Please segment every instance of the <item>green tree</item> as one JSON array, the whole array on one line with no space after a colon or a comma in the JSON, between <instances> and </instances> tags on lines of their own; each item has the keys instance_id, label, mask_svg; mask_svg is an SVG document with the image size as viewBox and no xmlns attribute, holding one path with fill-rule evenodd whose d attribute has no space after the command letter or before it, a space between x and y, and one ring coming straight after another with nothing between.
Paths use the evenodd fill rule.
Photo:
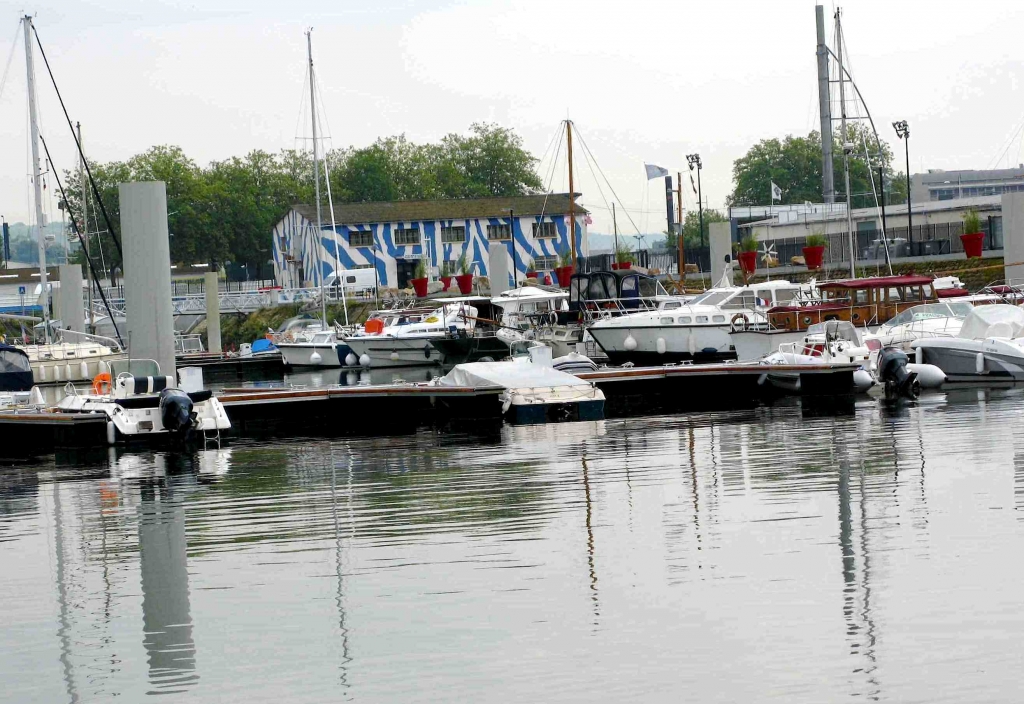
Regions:
<instances>
[{"instance_id":1,"label":"green tree","mask_svg":"<svg viewBox=\"0 0 1024 704\"><path fill-rule=\"evenodd\" d=\"M700 228L700 213L696 210L688 210L685 215L683 225L684 248L692 248L699 247L701 243ZM729 219L719 211L712 209L705 209L703 213L704 223L704 244L708 243L709 239L710 223L725 222ZM666 233L664 243L667 248L672 249L676 248L677 237L674 233Z\"/></svg>"},{"instance_id":2,"label":"green tree","mask_svg":"<svg viewBox=\"0 0 1024 704\"><path fill-rule=\"evenodd\" d=\"M734 190L727 200L729 205L767 205L771 203L770 183L774 182L782 191L782 204L822 202L822 153L820 132L812 131L807 137L787 136L781 140L775 138L765 139L752 146L744 156L734 162L733 169ZM873 206L872 183L878 191L877 163L881 163L885 172L887 202L901 202L906 199L905 175L891 169L893 157L889 145L883 141L879 155L873 132L863 123L853 122L847 124L847 135L845 141L834 135L834 181L839 203L845 199L843 168L842 143L854 144L850 159L851 197L852 208ZM865 143L876 166L870 171L864 156Z\"/></svg>"}]
</instances>

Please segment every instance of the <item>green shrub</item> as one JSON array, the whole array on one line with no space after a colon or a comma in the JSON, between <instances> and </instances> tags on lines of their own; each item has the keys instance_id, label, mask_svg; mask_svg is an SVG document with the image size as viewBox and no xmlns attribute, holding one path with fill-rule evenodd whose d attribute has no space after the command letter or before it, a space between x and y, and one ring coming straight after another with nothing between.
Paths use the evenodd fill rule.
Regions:
<instances>
[{"instance_id":1,"label":"green shrub","mask_svg":"<svg viewBox=\"0 0 1024 704\"><path fill-rule=\"evenodd\" d=\"M972 234L982 232L980 218L976 210L971 209L971 210L966 211L963 217L963 224L964 234Z\"/></svg>"},{"instance_id":2,"label":"green shrub","mask_svg":"<svg viewBox=\"0 0 1024 704\"><path fill-rule=\"evenodd\" d=\"M825 235L818 233L814 233L807 236L805 242L805 247L811 247L826 246L828 241Z\"/></svg>"},{"instance_id":3,"label":"green shrub","mask_svg":"<svg viewBox=\"0 0 1024 704\"><path fill-rule=\"evenodd\" d=\"M742 239L739 246L740 252L756 252L758 248L758 240L753 236L749 236Z\"/></svg>"}]
</instances>

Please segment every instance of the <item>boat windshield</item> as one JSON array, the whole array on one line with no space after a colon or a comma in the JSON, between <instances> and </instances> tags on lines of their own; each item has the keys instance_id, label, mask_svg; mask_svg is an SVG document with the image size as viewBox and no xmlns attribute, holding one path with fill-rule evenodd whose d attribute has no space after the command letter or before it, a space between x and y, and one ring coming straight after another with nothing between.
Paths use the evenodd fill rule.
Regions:
<instances>
[{"instance_id":1,"label":"boat windshield","mask_svg":"<svg viewBox=\"0 0 1024 704\"><path fill-rule=\"evenodd\" d=\"M926 304L913 307L903 311L888 322L887 326L898 326L928 320L953 317L958 318L965 318L973 308L970 303L960 302L950 303Z\"/></svg>"},{"instance_id":2,"label":"boat windshield","mask_svg":"<svg viewBox=\"0 0 1024 704\"><path fill-rule=\"evenodd\" d=\"M313 344L322 343L326 343L330 342L333 335L330 331L326 333L319 333L313 336L312 341Z\"/></svg>"},{"instance_id":3,"label":"boat windshield","mask_svg":"<svg viewBox=\"0 0 1024 704\"><path fill-rule=\"evenodd\" d=\"M31 367L29 359L27 355L16 350L8 349L2 349L0 352L0 372L8 373L9 372L31 372Z\"/></svg>"},{"instance_id":4,"label":"boat windshield","mask_svg":"<svg viewBox=\"0 0 1024 704\"><path fill-rule=\"evenodd\" d=\"M732 295L733 291L728 290L720 291L712 290L698 296L689 305L708 305L712 306L720 304Z\"/></svg>"}]
</instances>

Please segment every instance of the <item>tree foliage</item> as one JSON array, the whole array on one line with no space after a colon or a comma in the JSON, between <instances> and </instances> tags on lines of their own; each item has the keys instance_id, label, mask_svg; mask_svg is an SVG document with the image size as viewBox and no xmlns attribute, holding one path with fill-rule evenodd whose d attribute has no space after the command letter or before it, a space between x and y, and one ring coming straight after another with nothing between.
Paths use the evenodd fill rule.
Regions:
<instances>
[{"instance_id":1,"label":"tree foliage","mask_svg":"<svg viewBox=\"0 0 1024 704\"><path fill-rule=\"evenodd\" d=\"M765 139L752 146L744 156L734 162L733 171L734 189L728 200L729 205L740 206L767 205L771 203L771 182L782 188L782 204L796 204L808 201L816 203L822 202L822 150L820 132L812 131L807 137L787 136L781 140L775 138ZM842 142L855 145L850 157L851 203L854 208L873 206L872 179L878 191L878 164L883 166L886 183L886 202L903 202L906 197L905 175L892 169L893 154L888 144L882 140L880 152L871 129L863 123L848 122L846 140L840 139L838 134L833 137L834 182L837 202L845 201ZM868 162L865 158L865 144L872 158L874 172L869 172Z\"/></svg>"},{"instance_id":2,"label":"tree foliage","mask_svg":"<svg viewBox=\"0 0 1024 704\"><path fill-rule=\"evenodd\" d=\"M690 249L701 246L700 211L691 209L685 213L683 224L684 248ZM709 242L710 223L725 222L729 219L718 210L706 209L703 212L704 236L703 241L705 245ZM670 249L676 248L677 239L675 233L666 233L665 246Z\"/></svg>"},{"instance_id":3,"label":"tree foliage","mask_svg":"<svg viewBox=\"0 0 1024 704\"><path fill-rule=\"evenodd\" d=\"M185 264L233 262L259 265L270 258L272 228L293 204L314 202L315 184L311 153L289 149L276 154L258 151L200 167L177 146L156 146L123 162L89 163L114 230L119 233L118 183L159 179L167 184L171 260ZM490 124L472 124L468 135L449 134L436 143L414 144L403 135L381 138L368 147L334 150L326 155L334 203L518 195L540 189L541 183L534 169L536 161L513 131ZM99 233L108 268L119 263L114 243L90 193L90 232ZM80 217L82 192L77 173L66 173L66 185L73 214ZM321 200L327 210L326 183L321 179ZM98 265L98 252L92 252Z\"/></svg>"}]
</instances>

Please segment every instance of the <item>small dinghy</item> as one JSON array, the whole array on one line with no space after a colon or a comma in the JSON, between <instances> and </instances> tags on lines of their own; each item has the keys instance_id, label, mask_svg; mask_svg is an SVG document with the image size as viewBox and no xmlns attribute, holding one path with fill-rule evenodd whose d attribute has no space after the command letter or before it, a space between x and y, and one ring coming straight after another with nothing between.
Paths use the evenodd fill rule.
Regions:
<instances>
[{"instance_id":1,"label":"small dinghy","mask_svg":"<svg viewBox=\"0 0 1024 704\"><path fill-rule=\"evenodd\" d=\"M446 376L437 379L434 383L447 386L500 386L506 390L499 398L503 404L503 414L513 423L529 424L568 420L594 420L603 419L605 396L594 384L552 367L551 348L539 345L530 349L530 355L499 362L479 362L456 365Z\"/></svg>"},{"instance_id":2,"label":"small dinghy","mask_svg":"<svg viewBox=\"0 0 1024 704\"><path fill-rule=\"evenodd\" d=\"M107 417L107 442L111 445L134 441L154 441L159 440L184 443L201 440L205 446L209 441L220 445L221 432L230 429L231 425L222 405L208 389L202 389L202 373L200 368L184 368L178 371L184 388L177 388L172 377L160 375L159 365L153 360L111 361L111 373L96 376L91 394L79 393L70 383L66 388L66 396L58 403L57 410L62 413L104 413Z\"/></svg>"}]
</instances>

